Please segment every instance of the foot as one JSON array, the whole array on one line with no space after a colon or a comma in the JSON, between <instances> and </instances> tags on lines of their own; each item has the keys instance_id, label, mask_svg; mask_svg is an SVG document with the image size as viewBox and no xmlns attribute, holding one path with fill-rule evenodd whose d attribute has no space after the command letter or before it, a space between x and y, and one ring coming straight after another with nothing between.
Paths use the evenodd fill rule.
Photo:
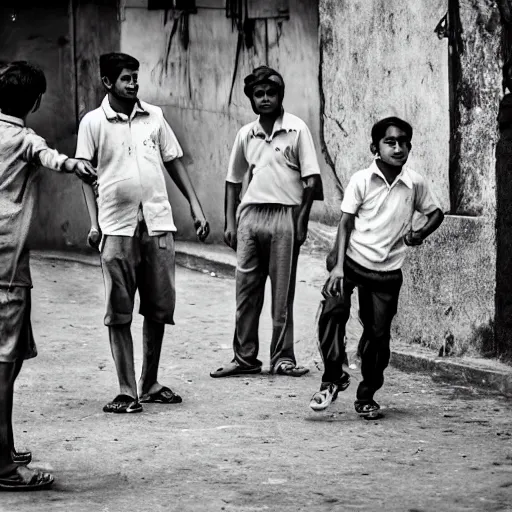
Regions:
<instances>
[{"instance_id":1,"label":"foot","mask_svg":"<svg viewBox=\"0 0 512 512\"><path fill-rule=\"evenodd\" d=\"M251 374L257 374L261 373L261 366L247 367L239 365L237 362L231 362L226 365L217 369L217 370L211 372L210 375L212 378L216 378L236 376Z\"/></svg>"},{"instance_id":2,"label":"foot","mask_svg":"<svg viewBox=\"0 0 512 512\"><path fill-rule=\"evenodd\" d=\"M177 394L173 392L170 388L163 386L158 391L144 394L140 399L140 403L149 403L172 404L182 403L182 398Z\"/></svg>"},{"instance_id":3,"label":"foot","mask_svg":"<svg viewBox=\"0 0 512 512\"><path fill-rule=\"evenodd\" d=\"M373 400L356 400L354 403L355 409L358 414L365 419L372 420L378 419L384 417L380 411L380 407L378 403Z\"/></svg>"},{"instance_id":4,"label":"foot","mask_svg":"<svg viewBox=\"0 0 512 512\"><path fill-rule=\"evenodd\" d=\"M296 365L296 364L290 361L284 361L279 363L274 369L274 373L278 375L290 376L295 377L301 377L309 372L309 369L301 366Z\"/></svg>"},{"instance_id":5,"label":"foot","mask_svg":"<svg viewBox=\"0 0 512 512\"><path fill-rule=\"evenodd\" d=\"M53 476L49 473L38 470L31 469L25 466L18 466L12 473L0 477L0 491L29 491L49 489L54 481Z\"/></svg>"},{"instance_id":6,"label":"foot","mask_svg":"<svg viewBox=\"0 0 512 512\"><path fill-rule=\"evenodd\" d=\"M128 395L120 394L114 398L114 399L103 407L103 412L110 413L135 413L142 412L143 409L141 405L138 400Z\"/></svg>"},{"instance_id":7,"label":"foot","mask_svg":"<svg viewBox=\"0 0 512 512\"><path fill-rule=\"evenodd\" d=\"M333 383L322 383L319 391L314 394L310 402L310 407L315 411L321 411L326 409L330 404L336 400L338 393L347 389L350 384L350 374L345 373L340 381Z\"/></svg>"}]
</instances>

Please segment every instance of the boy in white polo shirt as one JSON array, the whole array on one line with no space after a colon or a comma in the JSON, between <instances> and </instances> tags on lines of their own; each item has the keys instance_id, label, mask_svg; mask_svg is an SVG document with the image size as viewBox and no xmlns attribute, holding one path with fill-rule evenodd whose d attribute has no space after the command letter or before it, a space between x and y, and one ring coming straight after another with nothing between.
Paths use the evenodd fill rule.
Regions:
<instances>
[{"instance_id":1,"label":"boy in white polo shirt","mask_svg":"<svg viewBox=\"0 0 512 512\"><path fill-rule=\"evenodd\" d=\"M100 74L107 93L100 107L84 116L79 127L76 157L97 162L98 174L96 207L95 190L87 185L84 189L92 224L89 242L95 244L101 235L101 260L106 292L106 308L105 323L108 327L111 347L119 381L120 393L103 408L104 412L131 413L143 411L140 402L169 403L181 403L181 397L157 381L157 376L165 324L174 324L175 286L174 222L165 184L164 172L168 173L189 202L199 240L204 241L209 234L209 227L187 172L180 160L183 152L172 130L166 121L160 108L137 99L139 62L133 57L120 53L111 53L100 56ZM138 287L140 298L140 313L144 316L143 333L143 368L138 387L135 377L131 326L135 293Z\"/></svg>"},{"instance_id":2,"label":"boy in white polo shirt","mask_svg":"<svg viewBox=\"0 0 512 512\"><path fill-rule=\"evenodd\" d=\"M358 386L355 404L356 412L366 418L380 417L379 407L373 396L384 383L384 371L390 359L390 332L392 320L396 313L402 278L401 268L405 258L407 245L416 246L439 227L445 217L423 177L405 165L410 152L413 129L407 122L395 117L388 117L373 125L371 150L376 158L369 168L355 173L349 181L341 206L342 214L337 235L335 262L323 290L325 299L319 322L319 344L324 363L324 372L320 389L311 399L310 406L315 411L323 410L350 384L350 377L342 368L345 357L344 334L350 311L352 290L358 287L360 316L364 331L360 346L362 380ZM427 223L420 230L412 231L412 220L415 210L427 216Z\"/></svg>"},{"instance_id":3,"label":"boy in white polo shirt","mask_svg":"<svg viewBox=\"0 0 512 512\"><path fill-rule=\"evenodd\" d=\"M293 308L297 263L300 247L306 238L310 211L314 199L322 199L321 177L311 134L304 121L283 110L284 82L279 72L262 65L245 78L244 92L250 99L254 112L260 116L257 120L245 126L238 132L231 155L226 182L225 220L225 242L237 252L236 297L236 324L233 344L234 360L209 374L214 378L261 372L262 363L257 359L259 347L258 326L263 303L266 279L270 277L272 288L272 312L273 328L270 359L271 373L299 377L307 373L308 369L297 366L294 353L293 326ZM248 171L250 183L240 203L242 183Z\"/></svg>"}]
</instances>

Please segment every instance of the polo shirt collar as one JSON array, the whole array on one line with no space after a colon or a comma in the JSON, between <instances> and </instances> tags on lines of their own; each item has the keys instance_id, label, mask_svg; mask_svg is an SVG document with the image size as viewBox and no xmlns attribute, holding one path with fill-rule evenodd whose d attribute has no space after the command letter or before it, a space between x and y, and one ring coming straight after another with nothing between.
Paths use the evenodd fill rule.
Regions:
<instances>
[{"instance_id":1,"label":"polo shirt collar","mask_svg":"<svg viewBox=\"0 0 512 512\"><path fill-rule=\"evenodd\" d=\"M276 120L274 124L272 133L269 140L272 140L277 134L282 132L287 133L296 129L293 124L289 115L282 108L282 113ZM257 122L256 120L251 134L255 137L260 138L267 139L267 135L260 123L260 118L259 116Z\"/></svg>"},{"instance_id":2,"label":"polo shirt collar","mask_svg":"<svg viewBox=\"0 0 512 512\"><path fill-rule=\"evenodd\" d=\"M0 121L2 121L22 127L24 127L25 123L23 119L16 117L4 114L0 112Z\"/></svg>"},{"instance_id":3,"label":"polo shirt collar","mask_svg":"<svg viewBox=\"0 0 512 512\"><path fill-rule=\"evenodd\" d=\"M401 173L397 177L395 181L391 186L395 183L399 181L403 182L407 187L411 189L413 188L413 184L407 168L406 166L403 166ZM383 179L385 183L389 185L386 179L381 171L378 166L374 159L370 167L372 174L378 176Z\"/></svg>"},{"instance_id":4,"label":"polo shirt collar","mask_svg":"<svg viewBox=\"0 0 512 512\"><path fill-rule=\"evenodd\" d=\"M124 120L124 121L128 120L128 116L122 113L117 112L111 107L107 94L101 104L101 106L106 116L109 121ZM129 119L133 119L138 115L150 115L142 106L140 100L137 99Z\"/></svg>"}]
</instances>

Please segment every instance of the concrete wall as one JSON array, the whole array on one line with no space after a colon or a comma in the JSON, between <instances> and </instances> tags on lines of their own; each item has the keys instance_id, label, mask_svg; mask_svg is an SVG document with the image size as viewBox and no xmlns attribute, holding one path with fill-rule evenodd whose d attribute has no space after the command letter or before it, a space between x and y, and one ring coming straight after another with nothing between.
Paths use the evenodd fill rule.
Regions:
<instances>
[{"instance_id":1,"label":"concrete wall","mask_svg":"<svg viewBox=\"0 0 512 512\"><path fill-rule=\"evenodd\" d=\"M10 16L12 9L0 8L0 60L28 60L41 66L47 77L47 92L44 96L39 111L29 116L27 124L47 139L49 144L67 154L73 154L75 148L76 126L75 103L75 85L72 38L70 34L70 20L68 14L68 1L55 1L46 3L45 7L29 7L17 9L17 18L12 22ZM73 176L59 175L50 171L43 171L39 185L40 199L29 241L32 247L73 245L80 243L80 235L84 236L86 211L81 202L81 186Z\"/></svg>"},{"instance_id":2,"label":"concrete wall","mask_svg":"<svg viewBox=\"0 0 512 512\"><path fill-rule=\"evenodd\" d=\"M328 151L336 167L336 173L345 186L352 173L369 165L372 158L369 148L371 126L380 118L396 115L409 121L414 127L413 148L409 162L410 166L423 173L432 185L445 211L449 210L449 178L448 174L449 142L448 65L446 40L439 40L434 32L437 23L446 12L447 0L413 0L406 2L399 0L354 0L348 1L320 0L320 11L322 66L322 87L325 100L324 117L324 136Z\"/></svg>"},{"instance_id":3,"label":"concrete wall","mask_svg":"<svg viewBox=\"0 0 512 512\"><path fill-rule=\"evenodd\" d=\"M147 11L145 0L128 0L124 20L121 24L121 50L135 56L141 61L140 84L140 98L161 106L185 151L185 160L199 195L213 228L212 240L221 241L223 227L224 182L230 152L237 130L244 124L256 118L243 91L243 78L256 66L267 63L281 71L286 82L285 108L305 120L313 133L324 177L328 206L317 204L313 214L315 218L328 218L331 204L330 219L339 215L331 210L339 205L339 196L333 175L320 152L320 100L318 76L319 64L317 2L308 0L290 0L290 20L257 20L255 30L255 47L241 53L231 106L228 104L237 44L237 33L232 31L232 21L226 18L223 0L207 2L215 8L198 10L198 14L189 16L190 44L187 50L182 47L177 33L166 56L173 21L164 26L164 11ZM194 237L187 204L171 183L169 186L180 237Z\"/></svg>"},{"instance_id":4,"label":"concrete wall","mask_svg":"<svg viewBox=\"0 0 512 512\"><path fill-rule=\"evenodd\" d=\"M335 0L320 0L322 54L322 85L325 102L324 139L343 186L354 171L367 166L371 159L368 149L371 125L378 117L397 115L410 121L415 129L410 165L428 178L445 211L471 215L465 216L449 215L440 229L422 247L411 250L404 271L404 281L399 312L394 325L397 335L406 340L439 349L446 336L453 339L456 353L482 353L496 355L494 338L496 249L495 236L495 181L494 154L500 81L498 52L499 32L495 16L497 8L491 0L464 0L460 2L461 35L463 52L460 56L461 73L456 84L454 101L459 119L457 136L460 150L455 174L449 175L449 97L447 40L438 40L433 29L447 10L447 0L412 0L406 3L395 0L339 2Z\"/></svg>"}]
</instances>

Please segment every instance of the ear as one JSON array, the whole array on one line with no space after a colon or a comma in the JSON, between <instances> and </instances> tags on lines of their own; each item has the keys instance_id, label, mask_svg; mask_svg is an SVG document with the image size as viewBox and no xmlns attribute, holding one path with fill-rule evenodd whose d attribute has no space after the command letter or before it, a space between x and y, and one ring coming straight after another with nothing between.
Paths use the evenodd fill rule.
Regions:
<instances>
[{"instance_id":1,"label":"ear","mask_svg":"<svg viewBox=\"0 0 512 512\"><path fill-rule=\"evenodd\" d=\"M411 142L408 142L407 145L409 151L411 151L412 147L412 146Z\"/></svg>"},{"instance_id":2,"label":"ear","mask_svg":"<svg viewBox=\"0 0 512 512\"><path fill-rule=\"evenodd\" d=\"M104 76L103 78L102 76L102 82L104 86L105 86L107 90L112 90L110 89L114 86L113 85L111 82L108 77Z\"/></svg>"},{"instance_id":3,"label":"ear","mask_svg":"<svg viewBox=\"0 0 512 512\"><path fill-rule=\"evenodd\" d=\"M370 145L370 150L373 155L377 155L378 154L378 150L375 144L372 142Z\"/></svg>"}]
</instances>

